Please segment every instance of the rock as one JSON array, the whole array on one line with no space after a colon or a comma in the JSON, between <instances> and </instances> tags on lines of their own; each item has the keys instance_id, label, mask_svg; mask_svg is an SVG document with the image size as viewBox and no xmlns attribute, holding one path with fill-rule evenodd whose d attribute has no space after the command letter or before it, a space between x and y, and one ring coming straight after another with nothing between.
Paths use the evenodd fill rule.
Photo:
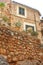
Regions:
<instances>
[{"instance_id":1,"label":"rock","mask_svg":"<svg viewBox=\"0 0 43 65\"><path fill-rule=\"evenodd\" d=\"M4 49L0 48L0 53L2 54L6 54L6 49Z\"/></svg>"},{"instance_id":2,"label":"rock","mask_svg":"<svg viewBox=\"0 0 43 65\"><path fill-rule=\"evenodd\" d=\"M0 65L9 65L9 64L3 56L0 56Z\"/></svg>"},{"instance_id":3,"label":"rock","mask_svg":"<svg viewBox=\"0 0 43 65\"><path fill-rule=\"evenodd\" d=\"M17 57L13 57L13 61L16 62L14 61L18 61Z\"/></svg>"}]
</instances>

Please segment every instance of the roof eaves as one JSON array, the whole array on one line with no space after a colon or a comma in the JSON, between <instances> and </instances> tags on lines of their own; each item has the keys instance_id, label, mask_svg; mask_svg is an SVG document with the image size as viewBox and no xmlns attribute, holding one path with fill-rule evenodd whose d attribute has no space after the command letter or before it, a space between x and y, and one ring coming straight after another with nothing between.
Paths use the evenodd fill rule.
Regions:
<instances>
[{"instance_id":1,"label":"roof eaves","mask_svg":"<svg viewBox=\"0 0 43 65\"><path fill-rule=\"evenodd\" d=\"M41 17L41 13L36 9L28 6L24 4L19 3L14 1L12 1L13 3L22 5L23 6L27 7L34 10L38 12Z\"/></svg>"}]
</instances>

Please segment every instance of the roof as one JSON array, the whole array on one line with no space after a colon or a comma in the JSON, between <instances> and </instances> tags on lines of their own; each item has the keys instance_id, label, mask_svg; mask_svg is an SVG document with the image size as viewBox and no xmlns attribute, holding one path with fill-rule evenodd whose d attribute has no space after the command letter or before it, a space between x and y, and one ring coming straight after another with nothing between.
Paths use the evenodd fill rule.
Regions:
<instances>
[{"instance_id":1,"label":"roof","mask_svg":"<svg viewBox=\"0 0 43 65\"><path fill-rule=\"evenodd\" d=\"M23 6L27 7L33 10L38 12L41 17L41 13L36 9L28 6L24 4L19 3L14 1L12 1L13 3L22 5Z\"/></svg>"}]
</instances>

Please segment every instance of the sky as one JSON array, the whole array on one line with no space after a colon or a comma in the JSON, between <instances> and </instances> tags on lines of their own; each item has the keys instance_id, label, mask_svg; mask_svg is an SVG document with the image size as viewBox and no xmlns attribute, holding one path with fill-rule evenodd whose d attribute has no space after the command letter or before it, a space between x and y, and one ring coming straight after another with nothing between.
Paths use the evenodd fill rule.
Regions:
<instances>
[{"instance_id":1,"label":"sky","mask_svg":"<svg viewBox=\"0 0 43 65\"><path fill-rule=\"evenodd\" d=\"M11 0L22 4L24 4L31 7L36 9L40 11L39 12L41 13L41 16L43 16L43 0Z\"/></svg>"}]
</instances>

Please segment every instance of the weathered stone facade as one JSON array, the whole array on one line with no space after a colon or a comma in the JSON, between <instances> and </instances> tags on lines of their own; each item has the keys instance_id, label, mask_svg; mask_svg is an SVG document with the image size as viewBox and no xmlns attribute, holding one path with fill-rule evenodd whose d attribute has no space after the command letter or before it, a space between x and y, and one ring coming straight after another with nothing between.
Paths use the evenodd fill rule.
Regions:
<instances>
[{"instance_id":1,"label":"weathered stone facade","mask_svg":"<svg viewBox=\"0 0 43 65\"><path fill-rule=\"evenodd\" d=\"M19 3L15 2L10 2L12 3L8 3L5 7L3 14L8 16L10 19L9 23L10 21L11 23L11 27L14 31L15 23L19 21L23 24L22 25L20 31L26 30L26 25L34 27L34 31L37 31L38 33L38 38L42 39L41 38L41 28L39 24L40 22L40 14L38 10L34 9ZM25 10L25 16L21 15L19 15L19 7L26 9Z\"/></svg>"},{"instance_id":2,"label":"weathered stone facade","mask_svg":"<svg viewBox=\"0 0 43 65\"><path fill-rule=\"evenodd\" d=\"M15 2L12 2L10 10L11 10L12 17L11 15L12 20L11 18L11 24L13 28L15 25L14 23L20 21L22 23L21 30L25 30L25 25L35 26L33 27L35 27L35 31L37 31L39 35L38 34L38 38L42 39L41 38L41 28L39 24L40 22L40 15L39 11L29 7ZM26 16L23 16L18 14L19 11L18 8L21 7L25 9L26 10L25 14L26 12Z\"/></svg>"},{"instance_id":3,"label":"weathered stone facade","mask_svg":"<svg viewBox=\"0 0 43 65\"><path fill-rule=\"evenodd\" d=\"M43 18L42 18L40 23L41 29L41 38L42 38L41 42L43 45Z\"/></svg>"},{"instance_id":4,"label":"weathered stone facade","mask_svg":"<svg viewBox=\"0 0 43 65\"><path fill-rule=\"evenodd\" d=\"M4 57L10 65L34 65L32 64L37 65L43 65L43 48L40 48L40 40L38 38L42 39L41 38L41 29L39 24L40 22L40 15L39 11L36 10L27 6L14 2L6 4L5 8L3 10L2 14L8 17L9 19L10 17L10 21L9 21L11 24L10 30L8 26L6 27L1 26L0 29L0 55ZM23 32L19 32L14 30L15 24L15 22L18 22L19 20L22 24L20 31L24 30L25 28L24 29L24 24L27 25L34 26L34 30L36 31L37 30L39 34L38 37L39 38L33 37ZM26 11L25 12L25 16L22 16L18 14L18 8L21 7L25 9ZM12 31L13 30L15 31Z\"/></svg>"}]
</instances>

